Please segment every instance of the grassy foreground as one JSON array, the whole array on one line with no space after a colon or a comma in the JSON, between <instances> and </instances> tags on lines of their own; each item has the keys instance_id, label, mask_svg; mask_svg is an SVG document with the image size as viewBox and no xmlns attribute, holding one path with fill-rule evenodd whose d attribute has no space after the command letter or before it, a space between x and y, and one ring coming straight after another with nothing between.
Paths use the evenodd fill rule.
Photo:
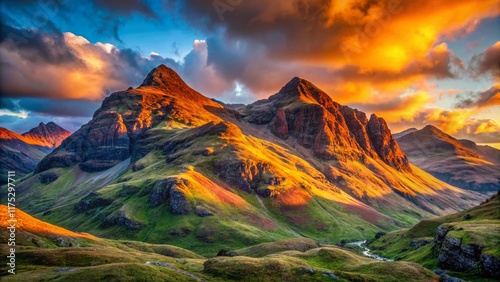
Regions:
<instances>
[{"instance_id":1,"label":"grassy foreground","mask_svg":"<svg viewBox=\"0 0 500 282\"><path fill-rule=\"evenodd\" d=\"M381 262L361 256L349 250L329 245L318 245L314 240L303 238L289 239L260 244L229 252L232 257L213 254L205 257L185 249L164 244L153 244L131 241L101 239L88 234L76 233L47 224L18 211L18 218L24 223L19 226L16 236L16 275L8 274L8 266L2 263L0 280L5 281L335 281L438 281L438 276L418 264L409 262ZM0 231L2 253L7 252L7 229L3 225ZM7 224L2 219L2 225Z\"/></svg>"},{"instance_id":2,"label":"grassy foreground","mask_svg":"<svg viewBox=\"0 0 500 282\"><path fill-rule=\"evenodd\" d=\"M377 253L383 256L397 260L416 262L429 269L441 268L438 262L438 253L434 242L437 235L438 227L442 230L450 230L446 233L446 237L458 239L462 247L469 245L476 245L481 247L481 255L487 255L500 258L500 195L496 194L491 198L478 206L464 211L446 216L424 220L409 229L404 229L388 233L370 243L370 247ZM497 281L492 278L484 277L478 269L461 272L453 271L449 273L470 281Z\"/></svg>"}]
</instances>

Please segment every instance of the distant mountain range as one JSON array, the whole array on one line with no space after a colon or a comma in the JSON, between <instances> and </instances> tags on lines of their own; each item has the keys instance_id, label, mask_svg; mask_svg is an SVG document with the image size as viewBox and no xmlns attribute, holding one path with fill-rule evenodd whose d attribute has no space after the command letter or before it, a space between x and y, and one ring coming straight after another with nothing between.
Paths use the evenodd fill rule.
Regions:
<instances>
[{"instance_id":1,"label":"distant mountain range","mask_svg":"<svg viewBox=\"0 0 500 282\"><path fill-rule=\"evenodd\" d=\"M170 68L161 65L150 72L140 87L114 93L105 99L90 121L64 140L57 148L40 161L33 175L17 185L17 196L27 212L69 229L88 232L104 237L131 239L155 243L166 242L206 254L225 248L237 248L277 239L304 236L326 242L338 242L343 239L363 239L382 230L391 230L416 223L420 218L460 211L479 203L485 196L478 193L463 190L442 182L411 163L392 135L384 119L336 103L328 95L308 81L296 77L267 99L237 109L231 109L202 95L191 88Z\"/></svg>"},{"instance_id":2,"label":"distant mountain range","mask_svg":"<svg viewBox=\"0 0 500 282\"><path fill-rule=\"evenodd\" d=\"M46 123L48 124L41 123L36 127L21 135L4 128L0 128L0 169L3 171L16 171L17 177L20 177L33 171L43 157L52 151L55 147L59 146L62 141L72 133L67 131L53 122ZM6 183L6 179L2 178L0 184Z\"/></svg>"},{"instance_id":3,"label":"distant mountain range","mask_svg":"<svg viewBox=\"0 0 500 282\"><path fill-rule=\"evenodd\" d=\"M458 140L440 130L433 126L429 125L419 130L413 129L409 129L397 135L397 140L403 150L408 158L412 163L440 179L450 184L464 189L486 193L491 192L497 192L500 188L500 150L489 146L481 146L469 140Z\"/></svg>"}]
</instances>

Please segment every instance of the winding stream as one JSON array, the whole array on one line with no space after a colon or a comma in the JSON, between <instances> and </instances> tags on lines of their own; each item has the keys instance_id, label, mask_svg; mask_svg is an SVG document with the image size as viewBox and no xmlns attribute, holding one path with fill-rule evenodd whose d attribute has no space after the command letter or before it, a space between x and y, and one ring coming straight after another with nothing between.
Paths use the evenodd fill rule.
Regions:
<instances>
[{"instance_id":1,"label":"winding stream","mask_svg":"<svg viewBox=\"0 0 500 282\"><path fill-rule=\"evenodd\" d=\"M365 245L366 241L366 240L362 241L358 241L349 243L346 244L348 245L361 247L364 251L362 252L363 254L364 255L371 258L382 261L393 261L393 260L386 258L373 254L369 253L372 251Z\"/></svg>"}]
</instances>

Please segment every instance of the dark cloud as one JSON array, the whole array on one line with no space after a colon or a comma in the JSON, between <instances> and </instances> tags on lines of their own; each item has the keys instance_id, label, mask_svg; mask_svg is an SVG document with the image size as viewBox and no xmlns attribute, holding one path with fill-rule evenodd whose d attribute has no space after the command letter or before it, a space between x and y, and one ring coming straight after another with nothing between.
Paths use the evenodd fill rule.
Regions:
<instances>
[{"instance_id":1,"label":"dark cloud","mask_svg":"<svg viewBox=\"0 0 500 282\"><path fill-rule=\"evenodd\" d=\"M129 18L136 15L161 23L162 20L158 12L164 12L163 5L159 2L139 0L97 0L87 1L65 0L52 0L48 1L34 0L23 0L19 1L11 0L6 0L1 3L3 11L7 14L16 14L16 17L23 21L22 26L34 26L39 29L43 29L49 20L56 16L70 25L76 25L81 24L73 21L74 15L81 15L85 17L87 21L85 24L94 29L98 34L111 36L122 44L119 33L119 29L123 26L125 18Z\"/></svg>"},{"instance_id":2,"label":"dark cloud","mask_svg":"<svg viewBox=\"0 0 500 282\"><path fill-rule=\"evenodd\" d=\"M222 41L220 37L211 37L207 39L208 56L207 61L207 65L213 65L219 74L229 80L234 80L243 75L247 61L253 59L250 55L253 54L247 48L243 47L243 43L238 44L233 42L226 43Z\"/></svg>"},{"instance_id":3,"label":"dark cloud","mask_svg":"<svg viewBox=\"0 0 500 282\"><path fill-rule=\"evenodd\" d=\"M68 46L65 41L62 33L55 29L49 35L47 32L37 29L19 28L15 28L0 21L0 47L22 53L24 58L31 61L36 62L52 64L68 64L77 65L81 64L81 60L76 56Z\"/></svg>"},{"instance_id":4,"label":"dark cloud","mask_svg":"<svg viewBox=\"0 0 500 282\"><path fill-rule=\"evenodd\" d=\"M14 113L19 113L22 109L19 104L19 100L10 99L8 98L0 97L0 110L2 109L10 111Z\"/></svg>"},{"instance_id":5,"label":"dark cloud","mask_svg":"<svg viewBox=\"0 0 500 282\"><path fill-rule=\"evenodd\" d=\"M486 74L490 74L496 80L500 79L500 41L497 41L496 43L483 51L482 53L474 55L471 59L469 65L469 69L474 77L478 77L482 76Z\"/></svg>"},{"instance_id":6,"label":"dark cloud","mask_svg":"<svg viewBox=\"0 0 500 282\"><path fill-rule=\"evenodd\" d=\"M34 114L39 115L53 116L64 117L91 117L95 111L100 107L101 103L99 100L95 102L86 100L68 100L46 99L31 99L21 99L19 102L19 107Z\"/></svg>"},{"instance_id":7,"label":"dark cloud","mask_svg":"<svg viewBox=\"0 0 500 282\"><path fill-rule=\"evenodd\" d=\"M62 33L56 30L51 33L40 30L30 30L32 36L28 38L21 37L22 41L18 41L16 34L22 36L25 29L17 29L2 22L2 31L0 35L0 65L3 69L0 73L0 90L3 96L13 98L28 97L47 98L100 100L108 93L139 85L150 70L159 65L164 64L178 71L180 67L178 63L172 59L153 54L147 57L142 56L137 50L127 48L119 49L109 44L92 44L82 37L77 36L71 33Z\"/></svg>"},{"instance_id":8,"label":"dark cloud","mask_svg":"<svg viewBox=\"0 0 500 282\"><path fill-rule=\"evenodd\" d=\"M456 98L460 101L456 103L455 107L464 109L469 108L484 108L489 107L496 106L500 105L500 89L498 86L494 86L489 89L485 91L476 93L472 93L464 95L460 95Z\"/></svg>"}]
</instances>

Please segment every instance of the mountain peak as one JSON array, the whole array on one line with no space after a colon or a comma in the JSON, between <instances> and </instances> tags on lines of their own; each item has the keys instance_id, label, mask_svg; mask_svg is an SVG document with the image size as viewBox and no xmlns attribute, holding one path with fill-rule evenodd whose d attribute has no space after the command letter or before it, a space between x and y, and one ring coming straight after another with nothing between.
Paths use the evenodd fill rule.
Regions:
<instances>
[{"instance_id":1,"label":"mountain peak","mask_svg":"<svg viewBox=\"0 0 500 282\"><path fill-rule=\"evenodd\" d=\"M165 87L171 84L185 84L179 75L172 69L168 67L162 64L150 71L144 80L141 86L164 87Z\"/></svg>"},{"instance_id":2,"label":"mountain peak","mask_svg":"<svg viewBox=\"0 0 500 282\"><path fill-rule=\"evenodd\" d=\"M421 129L424 131L440 132L444 132L443 131L436 127L432 125L427 125L423 128Z\"/></svg>"},{"instance_id":3,"label":"mountain peak","mask_svg":"<svg viewBox=\"0 0 500 282\"><path fill-rule=\"evenodd\" d=\"M319 88L315 86L315 85L308 81L299 77L293 77L290 81L283 86L278 93L289 94L304 94L305 89L306 90L319 90Z\"/></svg>"},{"instance_id":4,"label":"mountain peak","mask_svg":"<svg viewBox=\"0 0 500 282\"><path fill-rule=\"evenodd\" d=\"M446 140L449 142L455 143L456 139L451 136L445 132L435 126L431 125L428 125L426 126L420 130L421 134L435 136L440 139Z\"/></svg>"},{"instance_id":5,"label":"mountain peak","mask_svg":"<svg viewBox=\"0 0 500 282\"><path fill-rule=\"evenodd\" d=\"M333 101L331 97L315 85L309 81L305 79L298 77L293 77L289 82L282 87L278 93L274 95L269 98L270 101L277 100L281 100L283 104L291 103L299 100L307 103L318 104L322 106L329 107L333 105L337 107L340 105Z\"/></svg>"},{"instance_id":6,"label":"mountain peak","mask_svg":"<svg viewBox=\"0 0 500 282\"><path fill-rule=\"evenodd\" d=\"M72 133L68 131L51 121L46 124L41 121L38 126L29 130L21 135L26 139L27 143L44 147L54 148L60 145L63 140Z\"/></svg>"}]
</instances>

